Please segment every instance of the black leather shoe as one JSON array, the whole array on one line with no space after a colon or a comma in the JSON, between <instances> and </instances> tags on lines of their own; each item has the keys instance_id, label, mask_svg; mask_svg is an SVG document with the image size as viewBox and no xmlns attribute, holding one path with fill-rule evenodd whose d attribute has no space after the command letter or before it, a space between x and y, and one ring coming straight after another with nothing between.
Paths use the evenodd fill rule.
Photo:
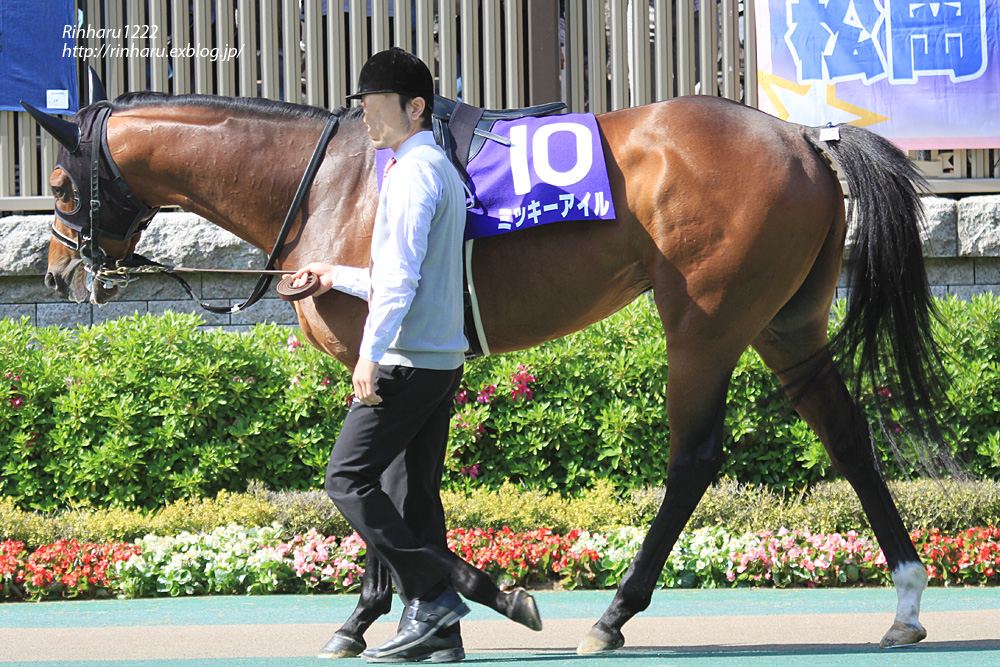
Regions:
<instances>
[{"instance_id":1,"label":"black leather shoe","mask_svg":"<svg viewBox=\"0 0 1000 667\"><path fill-rule=\"evenodd\" d=\"M397 635L376 649L368 649L361 655L366 658L383 658L397 654L421 643L441 628L451 625L469 613L469 609L457 594L449 587L433 601L412 600L408 605L402 626Z\"/></svg>"},{"instance_id":2,"label":"black leather shoe","mask_svg":"<svg viewBox=\"0 0 1000 667\"><path fill-rule=\"evenodd\" d=\"M464 660L465 654L460 633L454 633L444 637L432 635L422 642L414 646L394 654L382 657L368 655L374 651L367 651L362 654L362 659L368 662L377 663L393 663L416 662L427 660L432 663L452 663Z\"/></svg>"},{"instance_id":3,"label":"black leather shoe","mask_svg":"<svg viewBox=\"0 0 1000 667\"><path fill-rule=\"evenodd\" d=\"M317 657L322 658L348 658L358 656L366 649L366 645L363 640L359 641L345 635L335 634L320 651Z\"/></svg>"}]
</instances>

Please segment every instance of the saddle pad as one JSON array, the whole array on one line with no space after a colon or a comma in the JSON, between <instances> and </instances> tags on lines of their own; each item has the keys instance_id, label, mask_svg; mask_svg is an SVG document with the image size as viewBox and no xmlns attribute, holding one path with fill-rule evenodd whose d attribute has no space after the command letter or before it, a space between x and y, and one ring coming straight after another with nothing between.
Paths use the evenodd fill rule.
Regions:
<instances>
[{"instance_id":1,"label":"saddle pad","mask_svg":"<svg viewBox=\"0 0 1000 667\"><path fill-rule=\"evenodd\" d=\"M607 220L616 218L602 146L601 137L595 117L589 114L568 114L548 117L532 117L509 121L496 121L490 131L511 142L510 147L490 138L470 161L467 168L473 200L469 209L465 239L480 238L564 220ZM385 164L392 155L391 149L377 150L377 172L380 186Z\"/></svg>"}]
</instances>

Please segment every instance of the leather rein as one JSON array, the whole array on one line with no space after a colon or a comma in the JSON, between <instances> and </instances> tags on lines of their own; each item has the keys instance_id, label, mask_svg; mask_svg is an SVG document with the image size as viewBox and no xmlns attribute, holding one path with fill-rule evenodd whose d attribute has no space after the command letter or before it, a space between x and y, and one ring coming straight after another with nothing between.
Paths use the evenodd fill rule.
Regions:
<instances>
[{"instance_id":1,"label":"leather rein","mask_svg":"<svg viewBox=\"0 0 1000 667\"><path fill-rule=\"evenodd\" d=\"M90 223L89 233L77 228L77 238L73 239L60 232L53 223L52 234L60 243L79 253L88 277L88 290L96 279L106 287L123 286L139 278L134 274L165 273L177 281L200 307L217 314L233 314L248 308L261 299L269 287L274 275L288 272L274 269L288 235L325 156L327 146L339 127L340 116L333 114L328 118L297 189L264 269L259 270L190 269L167 266L138 254L122 259L107 255L98 243L101 236L99 211L101 207L98 172L102 154L117 173L110 151L106 149L106 121L111 109L101 109L103 115L97 125L100 129L100 141L92 141L90 178L91 192L89 217ZM250 296L242 304L225 307L211 305L198 298L189 284L178 272L206 273L251 273L260 275L258 282ZM145 207L130 224L133 228L126 238L144 230L159 209ZM132 195L122 178L117 185Z\"/></svg>"}]
</instances>

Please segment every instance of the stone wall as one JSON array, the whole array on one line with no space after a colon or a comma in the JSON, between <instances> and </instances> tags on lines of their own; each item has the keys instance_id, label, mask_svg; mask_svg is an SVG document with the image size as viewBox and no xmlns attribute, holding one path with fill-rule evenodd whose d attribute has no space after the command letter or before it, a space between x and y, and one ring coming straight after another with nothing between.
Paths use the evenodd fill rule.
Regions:
<instances>
[{"instance_id":1,"label":"stone wall","mask_svg":"<svg viewBox=\"0 0 1000 667\"><path fill-rule=\"evenodd\" d=\"M236 330L261 322L298 325L292 306L278 298L274 290L277 279L262 300L241 313L218 315L201 309L174 279L164 275L145 275L121 290L116 298L104 306L71 303L60 299L43 284L52 216L0 217L0 317L28 317L37 326L92 324L137 313L192 312L200 314L207 326ZM173 266L224 269L245 269L264 268L266 254L201 218L189 213L161 213L143 235L136 251L154 260ZM228 306L241 303L251 294L258 275L220 274L184 274L196 295L212 305Z\"/></svg>"},{"instance_id":2,"label":"stone wall","mask_svg":"<svg viewBox=\"0 0 1000 667\"><path fill-rule=\"evenodd\" d=\"M986 292L1000 293L1000 195L968 196L959 200L937 197L923 197L926 224L922 234L925 262L933 294L938 297L950 295L966 300L979 293ZM837 297L844 297L846 281L842 273Z\"/></svg>"},{"instance_id":3,"label":"stone wall","mask_svg":"<svg viewBox=\"0 0 1000 667\"><path fill-rule=\"evenodd\" d=\"M0 317L28 318L38 326L91 324L136 313L161 313L167 310L200 313L207 326L238 330L262 321L295 326L296 320L292 307L277 297L272 287L264 299L242 313L217 315L201 310L172 278L160 275L147 275L122 290L117 299L104 306L70 303L59 299L43 285L51 215L0 217ZM928 221L924 236L924 251L932 290L937 297L952 294L964 299L981 292L989 291L1000 294L1000 195L970 196L960 200L932 197L923 199ZM187 213L161 213L143 236L137 251L150 258L170 265L205 268L234 269L262 268L266 258L265 254L197 216ZM198 297L217 305L237 305L250 294L257 278L252 275L192 274L188 278ZM838 297L847 292L842 279Z\"/></svg>"}]
</instances>

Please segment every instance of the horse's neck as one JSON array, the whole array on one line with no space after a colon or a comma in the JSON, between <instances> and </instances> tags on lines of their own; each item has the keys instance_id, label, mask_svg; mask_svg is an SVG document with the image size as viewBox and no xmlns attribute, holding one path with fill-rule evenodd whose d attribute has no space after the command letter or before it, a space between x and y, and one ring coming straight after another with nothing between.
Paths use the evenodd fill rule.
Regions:
<instances>
[{"instance_id":1,"label":"horse's neck","mask_svg":"<svg viewBox=\"0 0 1000 667\"><path fill-rule=\"evenodd\" d=\"M263 250L270 251L324 125L319 120L254 118L199 110L196 122L187 121L175 108L146 108L116 114L109 126L109 147L126 181L141 200L152 206L178 206L201 216ZM340 160L352 160L350 153L338 156L337 144L349 143L358 123L343 123L340 132L348 142L335 137L327 158L339 171L350 168Z\"/></svg>"}]
</instances>

